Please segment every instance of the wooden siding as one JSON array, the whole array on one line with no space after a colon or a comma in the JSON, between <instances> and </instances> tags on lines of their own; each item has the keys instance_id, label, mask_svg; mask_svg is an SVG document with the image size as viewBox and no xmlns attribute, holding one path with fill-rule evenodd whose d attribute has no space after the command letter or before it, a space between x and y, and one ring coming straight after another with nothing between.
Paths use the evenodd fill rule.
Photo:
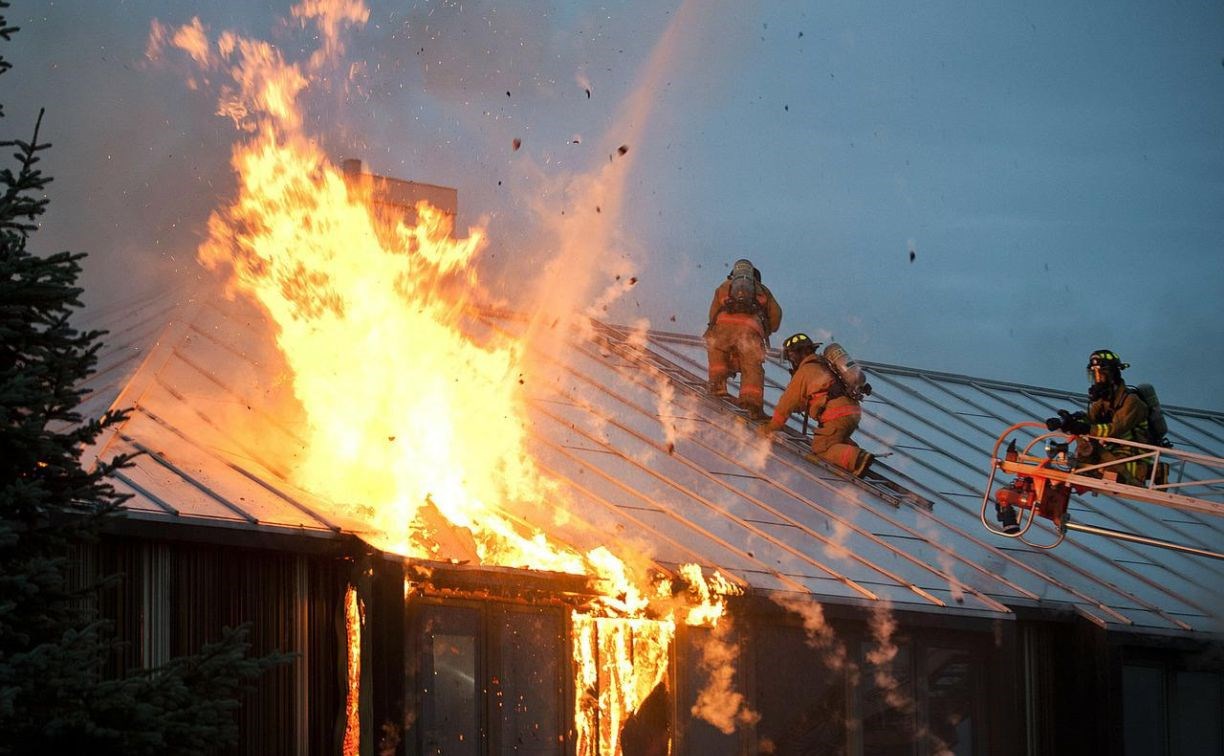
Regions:
<instances>
[{"instance_id":1,"label":"wooden siding","mask_svg":"<svg viewBox=\"0 0 1224 756\"><path fill-rule=\"evenodd\" d=\"M240 742L233 752L256 754L331 754L337 751L344 697L343 593L351 574L351 564L335 557L227 547L223 545L150 541L110 536L96 549L98 575L116 574L119 580L102 594L102 614L115 622L116 635L122 642L111 667L114 673L164 663L171 657L194 653L205 643L218 639L223 628L250 623L251 654L260 655L276 650L295 653L293 662L266 673L243 699L239 714Z\"/></svg>"}]
</instances>

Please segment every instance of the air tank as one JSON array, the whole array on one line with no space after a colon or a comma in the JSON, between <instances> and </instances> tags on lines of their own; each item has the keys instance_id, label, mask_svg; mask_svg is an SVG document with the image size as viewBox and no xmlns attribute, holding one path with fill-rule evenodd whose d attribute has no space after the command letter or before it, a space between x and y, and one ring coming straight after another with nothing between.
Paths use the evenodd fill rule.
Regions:
<instances>
[{"instance_id":1,"label":"air tank","mask_svg":"<svg viewBox=\"0 0 1224 756\"><path fill-rule=\"evenodd\" d=\"M830 343L824 348L823 356L832 368L836 371L848 388L861 388L864 384L865 380L862 370L844 348L836 343Z\"/></svg>"}]
</instances>

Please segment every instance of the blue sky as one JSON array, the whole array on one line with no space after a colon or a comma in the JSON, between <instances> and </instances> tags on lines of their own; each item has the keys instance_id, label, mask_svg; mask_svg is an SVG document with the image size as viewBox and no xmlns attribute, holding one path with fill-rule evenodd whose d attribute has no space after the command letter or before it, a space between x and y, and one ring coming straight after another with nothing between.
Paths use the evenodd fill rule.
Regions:
<instances>
[{"instance_id":1,"label":"blue sky","mask_svg":"<svg viewBox=\"0 0 1224 756\"><path fill-rule=\"evenodd\" d=\"M1073 389L1085 388L1084 363L1092 349L1111 347L1132 364L1128 380L1154 382L1166 403L1224 410L1224 6L1217 2L1006 3L782 2L537 2L401 3L371 0L371 19L350 39L348 59L364 66L355 90L315 98L312 116L317 134L336 157L362 156L375 172L458 187L462 223L484 222L490 231L489 279L511 298L516 278L532 273L542 242L540 208L584 212L552 180L601 169L618 145L631 141L615 250L638 273L638 285L608 312L618 322L646 316L661 329L700 333L710 292L738 256L754 260L785 309L782 330L831 334L862 359ZM138 289L196 275L193 256L209 211L233 190L226 159L235 132L213 112L212 94L188 90L174 67L148 65L143 56L151 20L178 25L197 15L215 33L227 28L277 41L291 57L310 40L276 22L284 9L251 11L246 2L16 2L7 15L23 29L5 49L16 69L2 78L6 138L25 135L38 106L45 106L52 204L39 245L89 252L88 297L94 303L122 301ZM660 76L644 92L644 65L681 11ZM628 108L634 92L649 98L648 110Z\"/></svg>"}]
</instances>

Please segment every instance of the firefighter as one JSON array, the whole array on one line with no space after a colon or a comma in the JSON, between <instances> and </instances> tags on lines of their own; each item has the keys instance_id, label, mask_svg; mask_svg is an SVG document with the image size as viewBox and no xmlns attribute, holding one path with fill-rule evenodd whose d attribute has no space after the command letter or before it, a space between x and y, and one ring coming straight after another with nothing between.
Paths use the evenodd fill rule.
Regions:
<instances>
[{"instance_id":1,"label":"firefighter","mask_svg":"<svg viewBox=\"0 0 1224 756\"><path fill-rule=\"evenodd\" d=\"M1092 383L1088 392L1089 403L1087 412L1070 413L1062 409L1058 416L1046 420L1047 428L1080 436L1076 449L1077 461L1083 465L1104 463L1134 455L1137 451L1124 447L1100 442L1094 439L1105 437L1147 443L1150 439L1148 425L1149 407L1136 392L1128 388L1122 378L1121 371L1129 367L1112 350L1102 349L1091 353L1087 367L1088 376ZM1118 481L1133 485L1143 481L1150 469L1145 461L1137 460L1121 464L1116 468L1102 468L1107 472L1116 472ZM1086 474L1100 477L1103 471L1095 470Z\"/></svg>"},{"instance_id":2,"label":"firefighter","mask_svg":"<svg viewBox=\"0 0 1224 756\"><path fill-rule=\"evenodd\" d=\"M766 420L763 410L764 360L769 336L779 329L782 316L781 308L770 291L761 281L760 273L748 259L736 260L727 279L716 288L709 310L708 327L704 335L708 356L708 389L711 396L728 397L727 380L737 372L741 374L738 404L748 410L753 420Z\"/></svg>"},{"instance_id":3,"label":"firefighter","mask_svg":"<svg viewBox=\"0 0 1224 756\"><path fill-rule=\"evenodd\" d=\"M851 438L860 423L862 397L870 392L870 384L848 386L828 359L816 352L820 345L803 333L796 333L787 338L783 345L783 356L791 366L791 380L776 404L772 418L761 430L766 436L782 429L791 413L806 409L809 416L819 423L811 441L811 455L862 477L874 461L874 455L860 448Z\"/></svg>"}]
</instances>

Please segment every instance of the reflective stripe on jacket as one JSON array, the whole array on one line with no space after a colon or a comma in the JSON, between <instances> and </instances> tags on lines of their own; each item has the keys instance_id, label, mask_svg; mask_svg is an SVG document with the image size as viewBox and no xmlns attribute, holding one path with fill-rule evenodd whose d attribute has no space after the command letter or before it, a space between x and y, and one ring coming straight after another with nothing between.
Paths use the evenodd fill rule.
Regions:
<instances>
[{"instance_id":1,"label":"reflective stripe on jacket","mask_svg":"<svg viewBox=\"0 0 1224 756\"><path fill-rule=\"evenodd\" d=\"M819 421L823 423L847 416L861 416L861 406L857 403L847 397L843 397L847 403L843 404L833 404L830 402L819 415Z\"/></svg>"},{"instance_id":2,"label":"reflective stripe on jacket","mask_svg":"<svg viewBox=\"0 0 1224 756\"><path fill-rule=\"evenodd\" d=\"M1086 421L1089 425L1089 435L1097 437L1107 437L1144 442L1148 442L1149 436L1147 426L1148 406L1136 393L1131 391L1124 385L1120 385L1112 397L1095 401L1089 405Z\"/></svg>"}]
</instances>

